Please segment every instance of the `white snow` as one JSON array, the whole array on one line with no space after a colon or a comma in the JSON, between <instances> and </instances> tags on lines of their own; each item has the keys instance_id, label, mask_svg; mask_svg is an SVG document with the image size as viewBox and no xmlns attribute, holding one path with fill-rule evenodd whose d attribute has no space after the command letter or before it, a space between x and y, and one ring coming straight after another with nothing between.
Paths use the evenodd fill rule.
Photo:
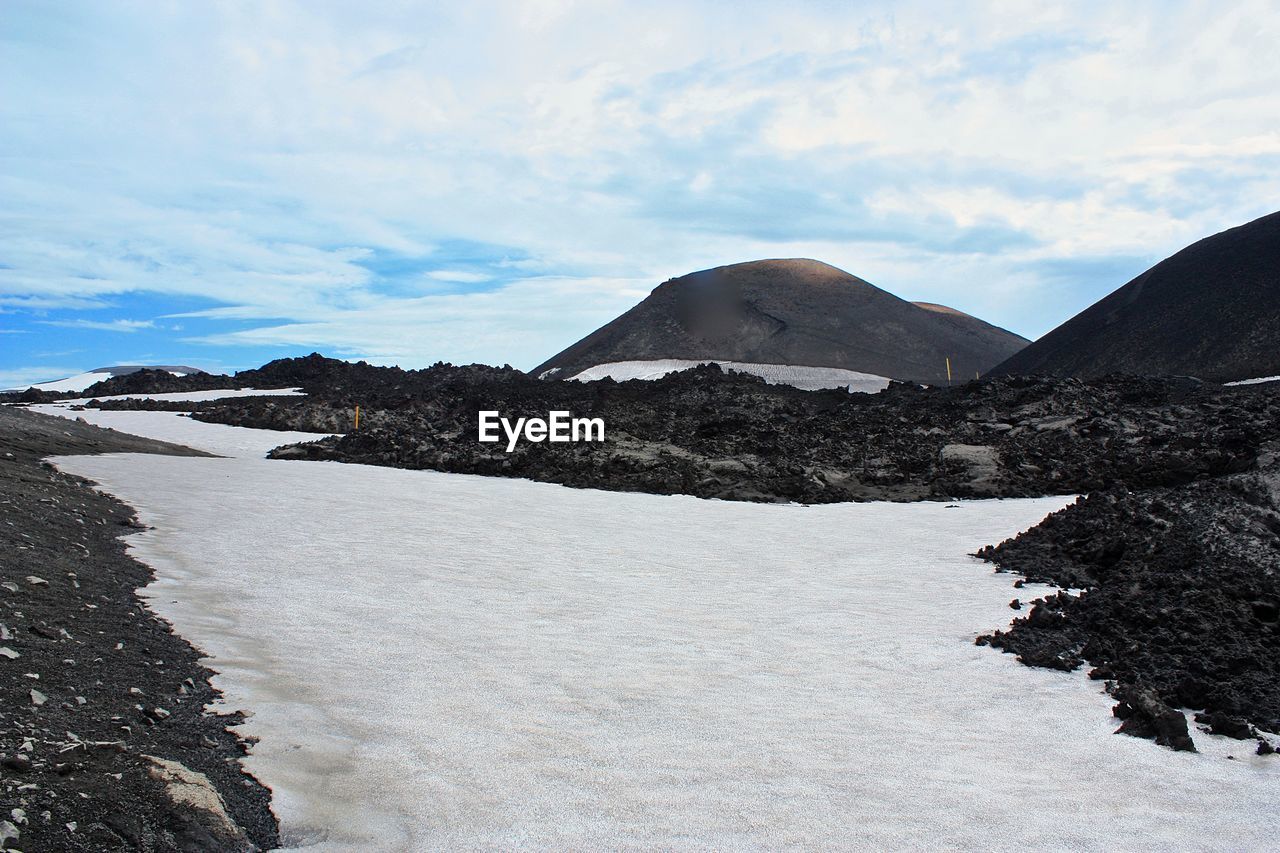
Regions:
<instances>
[{"instance_id":1,"label":"white snow","mask_svg":"<svg viewBox=\"0 0 1280 853\"><path fill-rule=\"evenodd\" d=\"M280 389L217 389L213 390L136 394L111 395L62 400L50 405L66 406L83 405L93 399L100 401L130 399L140 399L164 401L200 402L227 398L273 396L301 396L306 394L300 388Z\"/></svg>"},{"instance_id":2,"label":"white snow","mask_svg":"<svg viewBox=\"0 0 1280 853\"><path fill-rule=\"evenodd\" d=\"M1280 381L1280 376L1270 376L1266 377L1262 377L1222 383L1227 386L1238 386L1264 383L1269 382Z\"/></svg>"},{"instance_id":3,"label":"white snow","mask_svg":"<svg viewBox=\"0 0 1280 853\"><path fill-rule=\"evenodd\" d=\"M613 362L597 365L575 374L571 379L582 381L590 381L609 378L619 381L634 379L654 380L673 372L690 369L703 364L716 363L726 370L746 373L763 377L769 384L787 384L807 390L845 388L849 391L875 393L887 387L891 380L885 377L838 368L712 360L662 359Z\"/></svg>"},{"instance_id":4,"label":"white snow","mask_svg":"<svg viewBox=\"0 0 1280 853\"><path fill-rule=\"evenodd\" d=\"M32 386L38 390L54 392L82 391L96 383L111 378L113 374L109 371L92 371L61 379L8 390L22 391ZM183 376L188 374L175 371L167 371L175 376Z\"/></svg>"},{"instance_id":5,"label":"white snow","mask_svg":"<svg viewBox=\"0 0 1280 853\"><path fill-rule=\"evenodd\" d=\"M1034 524L1066 499L914 504L851 504L808 508L576 490L532 482L326 463L110 455L61 458L61 468L96 480L134 506L150 529L129 539L136 556L157 568L158 580L144 591L155 609L210 655L229 706L253 711L243 731L261 739L246 765L271 787L288 845L313 850L666 848L670 849L1274 849L1274 798L1280 767L1243 744L1197 735L1203 754L1178 753L1115 734L1109 699L1082 675L1033 670L972 641L975 634L1008 624L1012 582L965 554Z\"/></svg>"},{"instance_id":6,"label":"white snow","mask_svg":"<svg viewBox=\"0 0 1280 853\"><path fill-rule=\"evenodd\" d=\"M65 402L33 405L28 408L41 413L82 420L94 425L174 443L222 456L261 459L272 449L281 445L317 440L325 436L315 433L241 428L192 420L186 413L141 411L105 411L97 409L71 410Z\"/></svg>"},{"instance_id":7,"label":"white snow","mask_svg":"<svg viewBox=\"0 0 1280 853\"><path fill-rule=\"evenodd\" d=\"M26 387L34 387L40 390L53 392L76 391L82 391L96 383L110 378L110 374L101 372L88 372L54 381L46 382L11 390L26 390Z\"/></svg>"}]
</instances>

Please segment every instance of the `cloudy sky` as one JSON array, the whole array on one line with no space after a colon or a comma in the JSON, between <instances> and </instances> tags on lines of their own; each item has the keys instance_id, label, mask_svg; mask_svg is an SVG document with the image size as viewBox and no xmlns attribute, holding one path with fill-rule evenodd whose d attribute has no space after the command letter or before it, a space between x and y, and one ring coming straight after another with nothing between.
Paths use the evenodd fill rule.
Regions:
<instances>
[{"instance_id":1,"label":"cloudy sky","mask_svg":"<svg viewBox=\"0 0 1280 853\"><path fill-rule=\"evenodd\" d=\"M437 361L507 363L527 369L641 299L658 282L693 270L760 257L813 257L831 262L903 297L947 303L1034 338L1188 242L1280 208L1280 8L1274 2L1150 3L587 2L463 3L185 2L2 2L0 13L0 388L116 363L181 362L222 371L309 351L414 367Z\"/></svg>"}]
</instances>

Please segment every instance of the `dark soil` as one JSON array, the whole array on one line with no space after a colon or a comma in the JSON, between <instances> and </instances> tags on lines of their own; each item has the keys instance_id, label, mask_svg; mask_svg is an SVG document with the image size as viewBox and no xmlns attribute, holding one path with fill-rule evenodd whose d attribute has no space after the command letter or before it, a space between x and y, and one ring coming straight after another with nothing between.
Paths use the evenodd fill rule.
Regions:
<instances>
[{"instance_id":1,"label":"dark soil","mask_svg":"<svg viewBox=\"0 0 1280 853\"><path fill-rule=\"evenodd\" d=\"M240 768L247 745L226 728L240 722L239 715L212 716L202 709L217 698L198 652L147 609L134 592L152 579L151 570L127 556L121 536L138 528L132 510L83 481L61 473L42 460L49 455L112 452L140 452L203 455L188 449L6 407L0 409L0 543L0 677L0 837L0 848L29 851L240 850L276 847L278 839L268 791ZM151 757L173 762L208 779L223 802L230 822L173 800Z\"/></svg>"}]
</instances>

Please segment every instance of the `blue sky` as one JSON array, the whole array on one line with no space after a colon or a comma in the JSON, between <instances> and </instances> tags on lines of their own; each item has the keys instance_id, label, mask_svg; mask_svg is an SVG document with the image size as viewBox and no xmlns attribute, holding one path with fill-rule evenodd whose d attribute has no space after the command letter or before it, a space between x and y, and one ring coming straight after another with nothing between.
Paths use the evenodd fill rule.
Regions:
<instances>
[{"instance_id":1,"label":"blue sky","mask_svg":"<svg viewBox=\"0 0 1280 853\"><path fill-rule=\"evenodd\" d=\"M0 388L116 363L179 362L224 371L309 351L414 367L437 361L507 363L527 369L627 308L666 278L720 264L765 257L817 257L907 298L946 303L1034 338L1188 242L1280 208L1280 8L1273 3L975 3L531 2L526 3L4 2L0 19Z\"/></svg>"}]
</instances>

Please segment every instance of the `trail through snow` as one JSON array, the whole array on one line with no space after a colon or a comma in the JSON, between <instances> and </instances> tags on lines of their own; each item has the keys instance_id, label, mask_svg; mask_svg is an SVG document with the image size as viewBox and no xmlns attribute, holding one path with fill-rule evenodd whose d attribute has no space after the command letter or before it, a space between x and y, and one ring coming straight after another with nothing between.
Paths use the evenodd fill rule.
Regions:
<instances>
[{"instance_id":1,"label":"trail through snow","mask_svg":"<svg viewBox=\"0 0 1280 853\"><path fill-rule=\"evenodd\" d=\"M310 850L667 848L672 849L1102 849L1273 848L1277 762L1253 756L1249 745L1197 735L1203 754L1178 753L1114 734L1109 701L1084 675L1032 670L971 640L1010 621L1011 581L965 555L1038 522L1064 499L797 507L576 490L532 482L327 463L112 455L59 458L61 468L93 479L138 509L149 530L128 539L136 555L158 571L145 593L154 608L210 655L229 706L253 711L244 732L262 739L246 763L272 790L288 844Z\"/></svg>"}]
</instances>

